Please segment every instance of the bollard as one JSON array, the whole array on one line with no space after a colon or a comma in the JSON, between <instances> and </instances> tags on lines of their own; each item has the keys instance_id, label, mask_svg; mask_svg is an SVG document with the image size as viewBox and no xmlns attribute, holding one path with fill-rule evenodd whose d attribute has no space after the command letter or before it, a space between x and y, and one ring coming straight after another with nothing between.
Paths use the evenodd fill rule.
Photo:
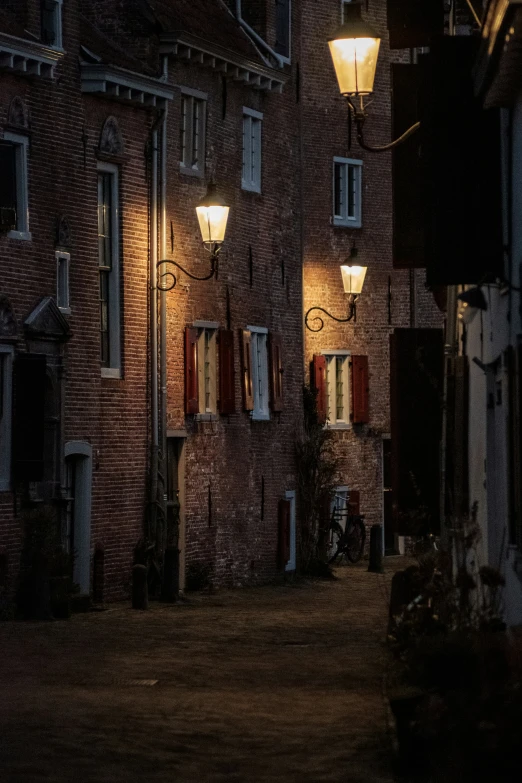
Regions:
<instances>
[{"instance_id":1,"label":"bollard","mask_svg":"<svg viewBox=\"0 0 522 783\"><path fill-rule=\"evenodd\" d=\"M132 605L133 609L144 610L148 609L148 595L147 572L147 568L145 565L137 564L133 566L132 573Z\"/></svg>"},{"instance_id":2,"label":"bollard","mask_svg":"<svg viewBox=\"0 0 522 783\"><path fill-rule=\"evenodd\" d=\"M369 568L368 572L383 573L382 558L382 525L373 525L370 530Z\"/></svg>"},{"instance_id":3,"label":"bollard","mask_svg":"<svg viewBox=\"0 0 522 783\"><path fill-rule=\"evenodd\" d=\"M163 573L162 594L162 600L168 602L176 602L179 597L179 558L180 550L176 547L167 547L165 552Z\"/></svg>"}]
</instances>

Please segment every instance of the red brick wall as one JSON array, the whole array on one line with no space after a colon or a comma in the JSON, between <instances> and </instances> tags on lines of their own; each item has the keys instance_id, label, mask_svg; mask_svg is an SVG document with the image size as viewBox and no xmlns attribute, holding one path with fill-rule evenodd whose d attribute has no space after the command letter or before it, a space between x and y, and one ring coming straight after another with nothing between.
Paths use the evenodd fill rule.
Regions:
<instances>
[{"instance_id":1,"label":"red brick wall","mask_svg":"<svg viewBox=\"0 0 522 783\"><path fill-rule=\"evenodd\" d=\"M260 583L276 574L277 507L286 490L295 489L294 443L302 422L302 322L299 208L298 136L294 87L291 81L282 94L262 93L228 80L225 118L221 75L174 61L169 76L169 82L201 90L208 94L206 177L212 174L231 207L227 236L220 262L218 281L192 282L180 272L176 289L168 295L168 425L171 430L186 429L189 434L186 445L186 494L187 564L212 562L216 582L228 584ZM185 417L183 405L183 330L196 319L215 321L226 327L226 287L230 297L231 328L234 332L237 412L213 422L196 422L193 416ZM249 325L264 326L283 335L284 391L284 411L272 415L271 421L251 421L249 413L242 410L240 380L238 330ZM179 172L178 133L169 135L169 181L168 220L172 222L177 244L174 257L195 274L204 274L208 267L208 257L202 247L193 207L205 192L205 182ZM262 194L252 193L241 189L243 105L263 112ZM169 108L169 125L176 128L180 114L179 93ZM212 526L208 525L208 490L210 483L212 496ZM253 255L253 285L249 276L249 244ZM261 485L264 478L264 516L261 520ZM285 278L282 282L281 262L285 265Z\"/></svg>"},{"instance_id":2,"label":"red brick wall","mask_svg":"<svg viewBox=\"0 0 522 783\"><path fill-rule=\"evenodd\" d=\"M0 84L0 124L4 125L11 96L20 94L30 110L31 134L29 157L29 206L32 243L0 237L1 292L8 296L15 310L19 328L18 349L25 350L21 324L43 295L56 296L55 236L57 215L67 215L73 238L70 273L71 337L64 347L64 441L79 440L90 442L93 452L93 471L91 544L102 543L105 549L105 599L123 597L128 586L134 546L142 532L147 483L149 394L148 377L148 178L144 150L155 114L149 110L81 94L78 65L79 37L78 2L64 3L64 40L66 52L53 83L4 73ZM108 115L116 116L124 139L126 158L120 167L122 296L123 380L100 379L99 344L99 293L97 231L97 149L103 124ZM0 493L0 542L8 546L10 568L16 568L20 546L21 506L24 490L14 500L12 493Z\"/></svg>"}]
</instances>

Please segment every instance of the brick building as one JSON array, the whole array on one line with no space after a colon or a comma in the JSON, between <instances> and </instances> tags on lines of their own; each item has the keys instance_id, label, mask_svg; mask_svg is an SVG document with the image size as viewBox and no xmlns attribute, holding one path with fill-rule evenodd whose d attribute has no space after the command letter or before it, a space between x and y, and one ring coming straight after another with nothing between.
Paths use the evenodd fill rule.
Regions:
<instances>
[{"instance_id":1,"label":"brick building","mask_svg":"<svg viewBox=\"0 0 522 783\"><path fill-rule=\"evenodd\" d=\"M318 305L337 318L347 319L348 309L340 271L340 264L367 266L364 285L356 307L356 316L347 323L339 323L317 310L310 312L305 337L305 373L315 375L324 403L322 413L327 425L335 430L336 450L342 462L342 483L337 493L345 498L347 488L360 494L351 494L368 524L384 524L386 551L392 551L400 547L392 520L392 424L390 412L390 375L397 380L390 368L390 339L416 334L418 329L441 329L442 317L426 284L421 258L405 259L399 252L392 232L397 221L392 195L392 152L367 152L356 141L355 125L350 129L347 101L340 96L326 42L342 21L347 3L320 2L308 5L302 20L300 60L303 194L304 270L304 311ZM401 49L390 51L387 24L387 1L375 0L364 6L363 16L381 36L373 99L365 129L366 144L383 145L389 142L395 129L392 114L392 64L409 63L411 54ZM405 218L410 225L417 218L413 211Z\"/></svg>"},{"instance_id":2,"label":"brick building","mask_svg":"<svg viewBox=\"0 0 522 783\"><path fill-rule=\"evenodd\" d=\"M333 424L343 467L342 487L358 491L368 525L383 521L383 459L389 444L389 335L396 327L439 326L440 318L420 272L393 269L391 155L365 153L348 140L346 106L338 95L326 40L341 20L344 3L157 0L118 0L3 1L0 14L0 118L1 212L0 345L2 400L0 436L0 576L4 593L15 589L26 525L44 507L64 548L75 552L74 581L100 601L126 595L136 543L146 535L160 552L179 549L179 585L212 580L223 585L257 584L297 565L295 444L302 430L302 388L314 356L323 354L325 366L339 368L339 414ZM326 317L323 331L303 334L303 313L315 304L342 318L346 308L338 265L355 251L368 270L355 321L339 325ZM194 208L213 181L231 209L217 274L208 280L210 262L201 241ZM374 0L367 15L383 36L370 134L380 141L391 136L390 67L384 0ZM362 371L363 413L352 423L351 361ZM357 185L351 213L337 214L340 176ZM290 519L290 559L277 562L281 514Z\"/></svg>"}]
</instances>

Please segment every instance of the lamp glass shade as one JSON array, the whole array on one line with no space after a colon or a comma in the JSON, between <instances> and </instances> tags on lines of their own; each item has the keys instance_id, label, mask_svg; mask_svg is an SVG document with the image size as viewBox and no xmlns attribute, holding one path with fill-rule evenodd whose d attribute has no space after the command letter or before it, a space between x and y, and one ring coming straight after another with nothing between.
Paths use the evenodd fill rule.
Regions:
<instances>
[{"instance_id":1,"label":"lamp glass shade","mask_svg":"<svg viewBox=\"0 0 522 783\"><path fill-rule=\"evenodd\" d=\"M467 302L459 301L458 306L458 318L463 324L468 325L473 321L479 311L479 309L468 304Z\"/></svg>"},{"instance_id":2,"label":"lamp glass shade","mask_svg":"<svg viewBox=\"0 0 522 783\"><path fill-rule=\"evenodd\" d=\"M196 210L203 242L207 244L221 244L224 240L229 212L229 207L222 205L205 206L197 205Z\"/></svg>"},{"instance_id":3,"label":"lamp glass shade","mask_svg":"<svg viewBox=\"0 0 522 783\"><path fill-rule=\"evenodd\" d=\"M350 294L357 295L361 294L367 269L367 267L361 266L355 266L341 265L341 271L344 290L346 294Z\"/></svg>"},{"instance_id":4,"label":"lamp glass shade","mask_svg":"<svg viewBox=\"0 0 522 783\"><path fill-rule=\"evenodd\" d=\"M365 95L372 94L380 42L380 37L338 37L329 41L330 51L339 86L340 94L345 95Z\"/></svg>"}]
</instances>

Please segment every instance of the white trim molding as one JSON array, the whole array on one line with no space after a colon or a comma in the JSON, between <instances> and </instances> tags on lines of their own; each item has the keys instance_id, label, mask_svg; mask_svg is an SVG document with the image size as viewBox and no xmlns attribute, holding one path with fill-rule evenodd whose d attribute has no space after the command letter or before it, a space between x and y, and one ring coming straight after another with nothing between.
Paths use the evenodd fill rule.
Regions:
<instances>
[{"instance_id":1,"label":"white trim molding","mask_svg":"<svg viewBox=\"0 0 522 783\"><path fill-rule=\"evenodd\" d=\"M20 75L35 76L52 79L54 78L56 66L63 56L63 52L40 44L35 42L0 33L0 67L13 71Z\"/></svg>"},{"instance_id":2,"label":"white trim molding","mask_svg":"<svg viewBox=\"0 0 522 783\"><path fill-rule=\"evenodd\" d=\"M148 106L163 106L165 102L173 99L175 89L159 79L149 77L114 66L99 64L81 63L81 87L83 93L100 94Z\"/></svg>"},{"instance_id":3,"label":"white trim molding","mask_svg":"<svg viewBox=\"0 0 522 783\"><path fill-rule=\"evenodd\" d=\"M183 31L161 35L160 54L171 55L184 62L188 62L208 68L223 74L237 82L241 82L255 89L280 93L288 77L277 70L253 61L248 58L243 58L223 47Z\"/></svg>"}]
</instances>

